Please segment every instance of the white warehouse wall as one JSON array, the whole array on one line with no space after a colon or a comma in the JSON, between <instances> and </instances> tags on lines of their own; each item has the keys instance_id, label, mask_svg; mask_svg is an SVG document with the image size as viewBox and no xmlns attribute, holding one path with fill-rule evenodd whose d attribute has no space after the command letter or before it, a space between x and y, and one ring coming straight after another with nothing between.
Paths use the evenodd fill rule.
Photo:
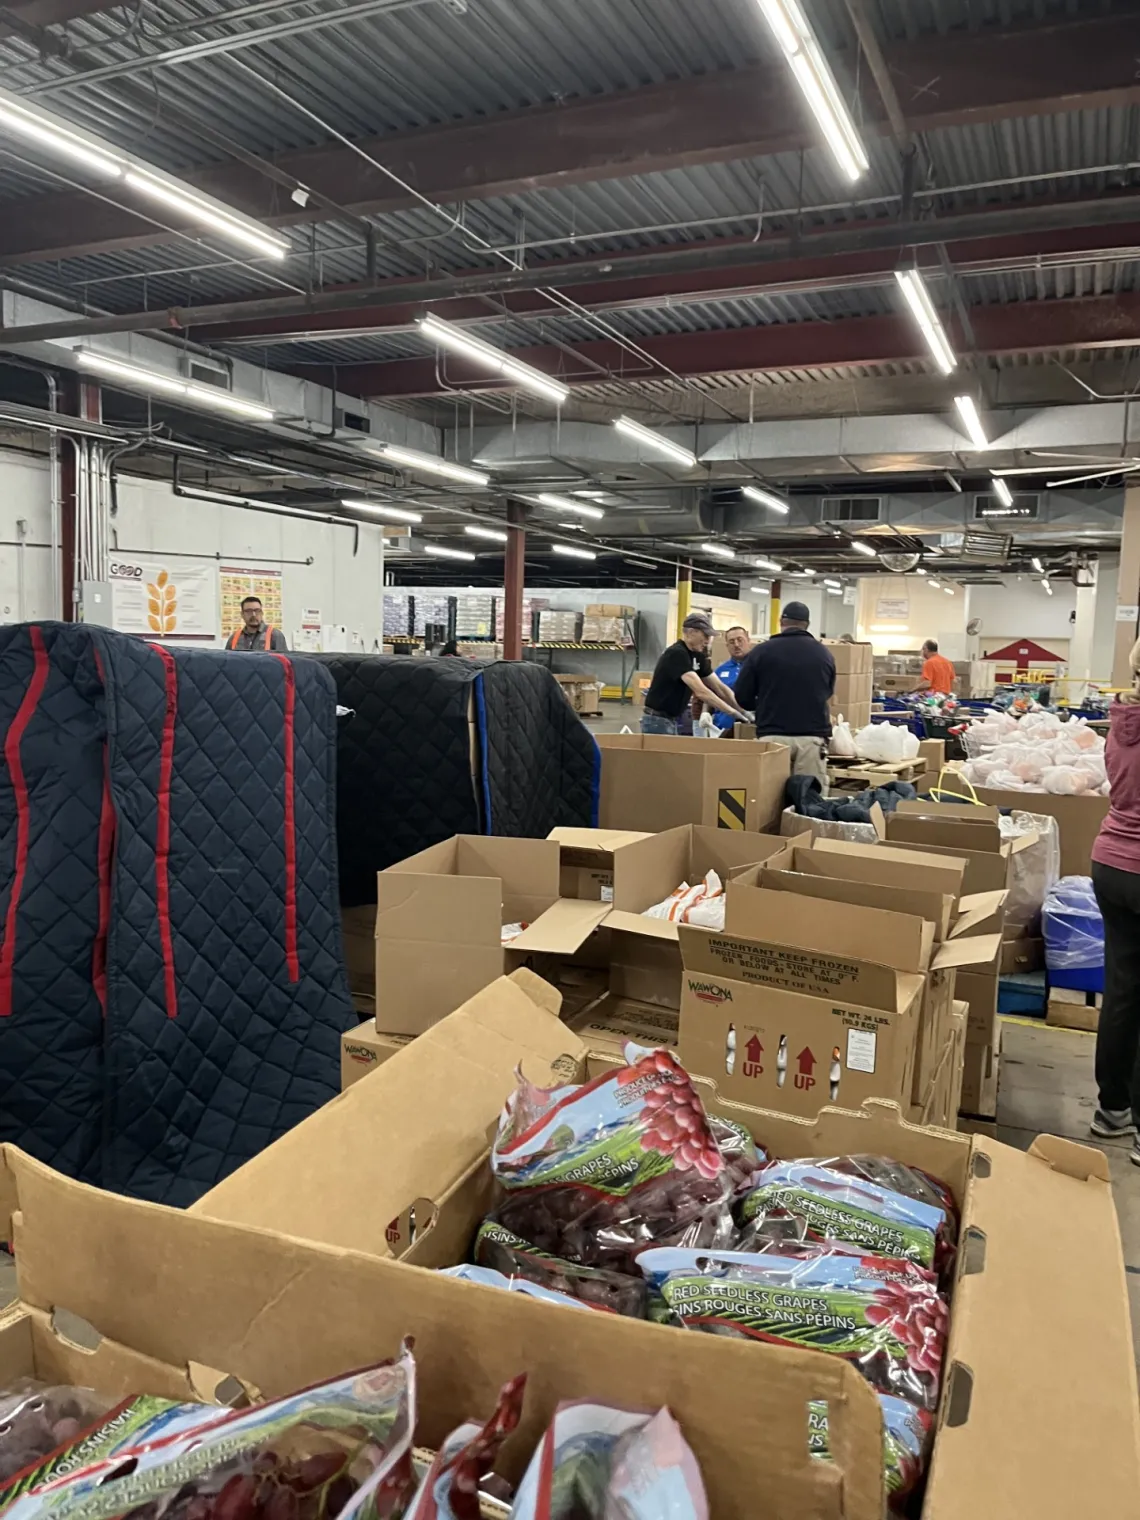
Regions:
<instances>
[{"instance_id":1,"label":"white warehouse wall","mask_svg":"<svg viewBox=\"0 0 1140 1520\"><path fill-rule=\"evenodd\" d=\"M166 483L120 474L118 484L119 512L112 524L111 552L216 558L220 564L282 571L283 632L292 645L304 609L320 610L322 623L346 626L350 647L369 651L380 648L384 563L382 531L378 525L360 524L357 553L353 553L355 533L348 527L256 512L216 503L178 498ZM46 460L0 451L0 622L55 616L51 603L50 507L48 467ZM21 521L27 524L24 549L15 548ZM230 630L218 627L215 643L221 645Z\"/></svg>"}]
</instances>

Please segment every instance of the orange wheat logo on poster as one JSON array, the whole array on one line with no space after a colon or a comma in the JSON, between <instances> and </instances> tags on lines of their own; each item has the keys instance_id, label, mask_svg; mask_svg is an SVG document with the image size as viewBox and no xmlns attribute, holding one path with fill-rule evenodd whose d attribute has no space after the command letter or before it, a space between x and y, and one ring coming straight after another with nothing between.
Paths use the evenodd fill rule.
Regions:
<instances>
[{"instance_id":1,"label":"orange wheat logo on poster","mask_svg":"<svg viewBox=\"0 0 1140 1520\"><path fill-rule=\"evenodd\" d=\"M164 570L159 573L156 582L147 584L148 601L148 622L152 631L161 635L173 634L177 626L177 588L169 579L168 573Z\"/></svg>"}]
</instances>

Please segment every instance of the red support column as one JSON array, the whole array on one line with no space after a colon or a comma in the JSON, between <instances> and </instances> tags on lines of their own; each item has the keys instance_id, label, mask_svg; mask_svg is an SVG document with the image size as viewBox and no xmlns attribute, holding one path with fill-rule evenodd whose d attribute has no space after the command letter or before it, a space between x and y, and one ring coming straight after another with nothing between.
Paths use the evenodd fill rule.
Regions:
<instances>
[{"instance_id":1,"label":"red support column","mask_svg":"<svg viewBox=\"0 0 1140 1520\"><path fill-rule=\"evenodd\" d=\"M525 513L521 505L512 501L508 503L508 538L504 559L504 631L503 654L505 660L522 660L522 621L525 572Z\"/></svg>"},{"instance_id":2,"label":"red support column","mask_svg":"<svg viewBox=\"0 0 1140 1520\"><path fill-rule=\"evenodd\" d=\"M78 475L76 450L65 436L60 437L60 472L61 494L60 540L62 604L61 615L64 621L78 621L80 588L76 582L75 565L77 530ZM61 412L88 421L101 421L101 393L98 385L77 375L66 375L61 388Z\"/></svg>"}]
</instances>

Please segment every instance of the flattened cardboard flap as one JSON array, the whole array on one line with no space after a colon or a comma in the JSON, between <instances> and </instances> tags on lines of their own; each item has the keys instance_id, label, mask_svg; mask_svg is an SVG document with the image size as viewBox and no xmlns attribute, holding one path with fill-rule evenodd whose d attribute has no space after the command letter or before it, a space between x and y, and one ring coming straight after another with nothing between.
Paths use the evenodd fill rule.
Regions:
<instances>
[{"instance_id":1,"label":"flattened cardboard flap","mask_svg":"<svg viewBox=\"0 0 1140 1520\"><path fill-rule=\"evenodd\" d=\"M887 822L887 842L896 840L951 848L958 847L971 851L998 852L1002 843L1000 828L996 821L972 820L959 817L950 818L940 817L930 818L909 813L895 813Z\"/></svg>"},{"instance_id":2,"label":"flattened cardboard flap","mask_svg":"<svg viewBox=\"0 0 1140 1520\"><path fill-rule=\"evenodd\" d=\"M731 884L735 888L737 883L793 893L823 901L843 902L924 919L934 924L936 941L947 937L952 901L951 896L841 877L760 867L744 873Z\"/></svg>"},{"instance_id":3,"label":"flattened cardboard flap","mask_svg":"<svg viewBox=\"0 0 1140 1520\"><path fill-rule=\"evenodd\" d=\"M678 934L685 973L703 973L716 977L789 990L824 999L844 1000L858 1007L897 1012L908 1006L923 986L923 977L820 951L715 934L687 925L680 925Z\"/></svg>"},{"instance_id":4,"label":"flattened cardboard flap","mask_svg":"<svg viewBox=\"0 0 1140 1520\"><path fill-rule=\"evenodd\" d=\"M610 911L610 903L585 899L560 899L548 908L518 936L504 947L512 952L541 953L564 955L574 953L606 918Z\"/></svg>"},{"instance_id":5,"label":"flattened cardboard flap","mask_svg":"<svg viewBox=\"0 0 1140 1520\"><path fill-rule=\"evenodd\" d=\"M636 842L649 836L642 832L618 829L598 829L572 826L557 826L548 833L547 839L555 840L563 851L568 850L581 851L602 855L609 854L628 844Z\"/></svg>"},{"instance_id":6,"label":"flattened cardboard flap","mask_svg":"<svg viewBox=\"0 0 1140 1520\"><path fill-rule=\"evenodd\" d=\"M947 818L965 822L979 821L997 823L1000 817L1000 811L996 806L944 803L921 797L916 799L902 799L896 806L896 812L939 818Z\"/></svg>"},{"instance_id":7,"label":"flattened cardboard flap","mask_svg":"<svg viewBox=\"0 0 1140 1520\"><path fill-rule=\"evenodd\" d=\"M919 853L918 847L894 848L888 843L864 845L841 840L815 839L811 850L819 855L842 857L850 861L862 861L861 871L866 873L866 879L882 881L886 883L905 884L897 869L893 874L888 868L892 864L897 868L906 868L913 883L916 870L921 867L926 888L948 892L956 898L961 895L965 869L964 863L956 865L950 855L927 854Z\"/></svg>"},{"instance_id":8,"label":"flattened cardboard flap","mask_svg":"<svg viewBox=\"0 0 1140 1520\"><path fill-rule=\"evenodd\" d=\"M384 1236L388 1223L419 1198L435 1199L486 1149L488 1131L515 1085L515 1068L520 1062L533 1081L549 1082L551 1065L566 1054L578 1060L585 1046L550 1010L559 995L527 970L497 980L229 1176L194 1204L191 1212L381 1256L390 1255Z\"/></svg>"},{"instance_id":9,"label":"flattened cardboard flap","mask_svg":"<svg viewBox=\"0 0 1140 1520\"><path fill-rule=\"evenodd\" d=\"M974 893L959 900L960 915L952 928L950 938L968 936L1000 910L1003 906L1008 894L1005 890Z\"/></svg>"},{"instance_id":10,"label":"flattened cardboard flap","mask_svg":"<svg viewBox=\"0 0 1140 1520\"><path fill-rule=\"evenodd\" d=\"M731 883L727 895L725 933L740 937L760 938L793 948L832 953L853 959L866 960L901 971L921 973L929 963L935 928L920 918L843 901L815 910L808 908L797 893Z\"/></svg>"},{"instance_id":11,"label":"flattened cardboard flap","mask_svg":"<svg viewBox=\"0 0 1140 1520\"><path fill-rule=\"evenodd\" d=\"M968 966L983 968L992 965L996 966L996 961L1001 951L1001 933L994 934L970 936L946 941L935 953L930 967L935 970L944 970Z\"/></svg>"}]
</instances>

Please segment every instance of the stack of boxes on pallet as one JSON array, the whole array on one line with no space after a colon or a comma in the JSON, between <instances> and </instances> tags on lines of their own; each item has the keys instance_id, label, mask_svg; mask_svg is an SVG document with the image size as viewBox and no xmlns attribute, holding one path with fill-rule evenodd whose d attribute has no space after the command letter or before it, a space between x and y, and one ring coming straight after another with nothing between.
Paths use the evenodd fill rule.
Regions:
<instances>
[{"instance_id":1,"label":"stack of boxes on pallet","mask_svg":"<svg viewBox=\"0 0 1140 1520\"><path fill-rule=\"evenodd\" d=\"M575 611L547 608L539 612L538 625L538 633L539 641L545 643L569 643L578 642L580 638L581 614Z\"/></svg>"},{"instance_id":2,"label":"stack of boxes on pallet","mask_svg":"<svg viewBox=\"0 0 1140 1520\"><path fill-rule=\"evenodd\" d=\"M619 604L588 604L584 609L581 638L583 642L613 645L623 645L630 642L627 623L634 615L634 608Z\"/></svg>"},{"instance_id":3,"label":"stack of boxes on pallet","mask_svg":"<svg viewBox=\"0 0 1140 1520\"><path fill-rule=\"evenodd\" d=\"M583 716L600 716L601 706L602 683L596 675L584 673L580 674L559 674L554 677L560 686L573 710Z\"/></svg>"},{"instance_id":4,"label":"stack of boxes on pallet","mask_svg":"<svg viewBox=\"0 0 1140 1520\"><path fill-rule=\"evenodd\" d=\"M854 732L870 723L873 689L873 665L872 646L868 643L851 643L824 640L836 663L836 688L829 705L832 723L845 718Z\"/></svg>"}]
</instances>

